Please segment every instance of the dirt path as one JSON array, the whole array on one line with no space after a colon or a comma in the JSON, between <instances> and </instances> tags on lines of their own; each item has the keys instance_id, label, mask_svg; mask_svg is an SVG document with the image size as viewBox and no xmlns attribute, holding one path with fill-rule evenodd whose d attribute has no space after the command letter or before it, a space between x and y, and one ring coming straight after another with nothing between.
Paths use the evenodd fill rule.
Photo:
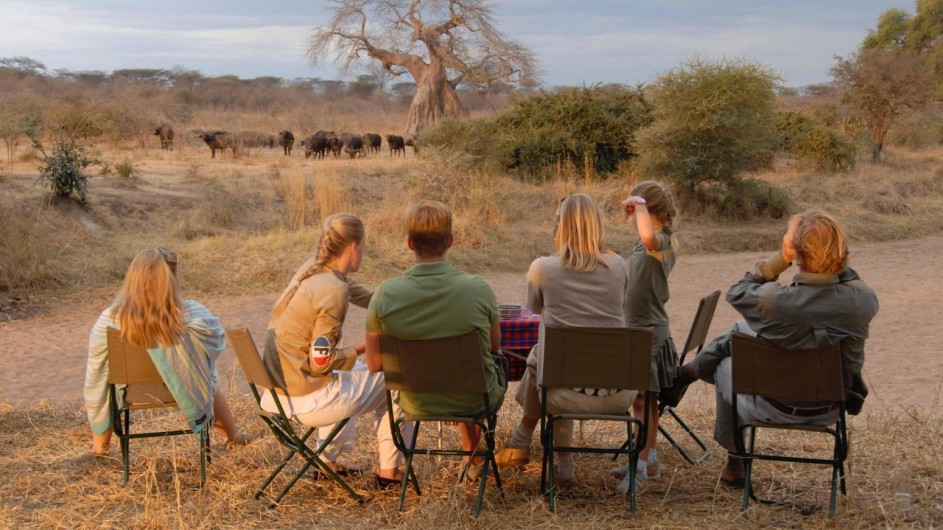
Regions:
<instances>
[{"instance_id":1,"label":"dirt path","mask_svg":"<svg viewBox=\"0 0 943 530\"><path fill-rule=\"evenodd\" d=\"M872 391L865 408L899 413L903 407L939 405L943 379L943 356L935 346L943 321L943 275L936 263L943 254L943 236L889 244L871 245L853 249L852 264L869 285L878 293L881 309L871 328L871 338L868 342L865 376ZM61 402L81 401L88 331L108 300L97 299L85 303L54 309L42 315L0 326L0 402L16 403L43 399ZM668 306L674 338L680 347L683 343L699 298L714 289L724 290L764 255L756 253L682 257L671 277L672 298ZM212 297L201 300L230 327L248 326L256 338L261 338L275 294L258 296ZM488 276L501 302L521 302L524 290L523 271L519 274L497 274ZM345 327L346 342L362 341L364 310L353 307ZM722 332L737 316L726 303L720 302L711 330L711 337ZM240 375L234 372L232 352L227 350L222 357L221 373L230 373L240 392L246 391ZM712 390L705 385L697 383L688 394L699 400L712 400Z\"/></svg>"}]
</instances>

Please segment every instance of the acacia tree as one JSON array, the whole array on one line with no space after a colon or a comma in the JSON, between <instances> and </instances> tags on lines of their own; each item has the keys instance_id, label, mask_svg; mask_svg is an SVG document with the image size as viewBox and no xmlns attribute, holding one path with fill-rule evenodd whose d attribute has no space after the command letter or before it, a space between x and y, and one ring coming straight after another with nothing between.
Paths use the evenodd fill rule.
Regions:
<instances>
[{"instance_id":1,"label":"acacia tree","mask_svg":"<svg viewBox=\"0 0 943 530\"><path fill-rule=\"evenodd\" d=\"M872 161L879 161L886 136L899 117L905 113L923 108L930 100L934 76L923 57L908 50L882 49L864 49L846 58L836 57L836 63L831 72L840 91L842 100L848 107L851 113L872 135Z\"/></svg>"},{"instance_id":2,"label":"acacia tree","mask_svg":"<svg viewBox=\"0 0 943 530\"><path fill-rule=\"evenodd\" d=\"M506 80L528 84L534 81L538 72L537 62L531 51L503 35L495 28L492 6L484 0L335 0L334 15L329 25L317 29L310 41L308 56L313 65L332 57L342 63L345 71L365 62L378 61L391 76L411 75L417 87L409 112L404 134L410 140L424 126L445 118L461 117L466 113L455 89L464 81L479 84L499 80Z\"/></svg>"}]
</instances>

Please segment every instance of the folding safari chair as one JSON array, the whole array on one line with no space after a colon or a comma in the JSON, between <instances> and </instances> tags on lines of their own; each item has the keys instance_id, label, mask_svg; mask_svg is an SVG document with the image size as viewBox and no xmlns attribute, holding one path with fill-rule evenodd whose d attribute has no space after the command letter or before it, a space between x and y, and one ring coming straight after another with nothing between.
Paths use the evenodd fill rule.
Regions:
<instances>
[{"instance_id":1,"label":"folding safari chair","mask_svg":"<svg viewBox=\"0 0 943 530\"><path fill-rule=\"evenodd\" d=\"M622 390L649 391L650 385L652 330L648 328L616 328L560 327L547 325L545 329L545 337L542 376L537 384L541 389L541 438L544 449L541 476L541 491L547 494L551 511L556 512L555 497L554 454L558 452L628 455L630 460L630 476L634 476L640 450L645 447L648 421L649 393L645 399L645 412L641 421L631 416L628 410L621 414L558 413L550 415L547 411L548 391L554 388L598 388ZM560 420L594 420L624 422L629 432L636 427L636 436L633 444L631 434L627 443L617 448L557 446L554 441L553 425ZM630 509L634 513L636 509L636 494L633 480L630 487Z\"/></svg>"},{"instance_id":2,"label":"folding safari chair","mask_svg":"<svg viewBox=\"0 0 943 530\"><path fill-rule=\"evenodd\" d=\"M176 408L178 405L168 389L148 353L144 348L130 344L123 340L119 330L109 327L107 331L108 363L108 380L112 417L114 421L114 433L119 439L124 469L124 484L128 483L130 462L129 445L130 439L194 434L189 428L177 430L130 433L131 426L130 411L135 410L162 408ZM206 464L210 459L210 441L209 434L212 418L207 419L211 421L196 434L200 445L200 488L206 483Z\"/></svg>"},{"instance_id":3,"label":"folding safari chair","mask_svg":"<svg viewBox=\"0 0 943 530\"><path fill-rule=\"evenodd\" d=\"M721 293L717 290L701 299L698 306L693 322L679 360L678 369L684 366L684 361L688 353L696 348L695 356L702 349ZM683 395L683 391L674 402L668 402L664 395L659 394L658 413L659 419L666 413L673 418L697 445L701 451L700 455L693 457L670 434L659 420L658 430L689 464L696 465L710 457L711 453L704 441L680 418L674 410ZM627 439L632 439L630 431ZM617 454L613 459L617 458Z\"/></svg>"},{"instance_id":4,"label":"folding safari chair","mask_svg":"<svg viewBox=\"0 0 943 530\"><path fill-rule=\"evenodd\" d=\"M679 360L678 369L684 366L684 360L689 352L696 349L695 354L699 353L705 343L712 319L721 293L717 290L700 300L693 322ZM673 418L697 445L701 451L700 455L693 457L669 434L660 420L658 430L671 445L676 448L682 457L692 465L696 465L710 457L711 453L706 444L697 435L675 412L676 403L666 403L659 395L658 414L660 418L666 413ZM682 397L683 393L678 398Z\"/></svg>"},{"instance_id":5,"label":"folding safari chair","mask_svg":"<svg viewBox=\"0 0 943 530\"><path fill-rule=\"evenodd\" d=\"M353 490L342 478L321 459L321 454L348 422L348 418L338 422L328 435L321 446L314 449L305 444L316 428L310 426L300 437L296 432L290 415L285 412L277 394L287 395L286 390L275 385L264 366L256 346L247 328L227 329L226 333L234 349L247 381L259 407L259 415L281 445L288 449L285 457L260 487L254 497L259 499L275 478L296 455L305 462L289 482L272 501L272 506L276 505L312 465L319 473L328 477L350 495L356 501L363 502L364 498ZM265 391L271 392L278 413L271 413L261 408L261 393Z\"/></svg>"},{"instance_id":6,"label":"folding safari chair","mask_svg":"<svg viewBox=\"0 0 943 530\"><path fill-rule=\"evenodd\" d=\"M847 456L848 446L840 345L807 350L785 350L755 337L734 333L732 345L732 362L733 412L736 446L741 457L745 459L745 479L743 510L747 510L750 498L766 504L793 504L787 501L757 498L752 487L752 465L754 460L766 460L827 465L832 467L832 473L829 518L834 516L836 501L836 478L840 484L841 494L846 495L844 462ZM768 400L783 400L791 405L805 403L813 406L829 403L839 413L835 426L787 425L740 421L737 409L737 395L752 395L761 396ZM755 446L757 428L784 429L824 433L834 438L832 458L815 458L756 452ZM749 430L749 444L744 441Z\"/></svg>"},{"instance_id":7,"label":"folding safari chair","mask_svg":"<svg viewBox=\"0 0 943 530\"><path fill-rule=\"evenodd\" d=\"M406 463L400 494L398 509L402 512L408 482L412 482L416 495L422 495L413 467L414 455L469 456L471 462L476 455L485 457L474 514L480 513L489 471L493 470L496 487L503 500L503 488L494 455L495 451L494 436L497 418L488 397L488 389L482 357L481 337L477 329L459 336L422 340L405 340L383 333L380 338L389 415L395 445L405 456ZM458 393L481 394L483 407L477 414L433 415L405 415L399 419L394 416L392 391L416 393ZM485 450L436 449L416 448L416 442L423 422L450 422L471 423L480 427L485 443ZM409 444L405 441L400 427L405 422L415 422L415 428ZM459 478L463 480L468 470L467 465Z\"/></svg>"}]
</instances>

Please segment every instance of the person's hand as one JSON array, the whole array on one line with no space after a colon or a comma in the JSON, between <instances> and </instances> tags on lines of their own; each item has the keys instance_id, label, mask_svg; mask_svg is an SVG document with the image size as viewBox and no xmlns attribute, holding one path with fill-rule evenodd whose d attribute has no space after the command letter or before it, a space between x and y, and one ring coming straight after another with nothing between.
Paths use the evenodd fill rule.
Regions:
<instances>
[{"instance_id":1,"label":"person's hand","mask_svg":"<svg viewBox=\"0 0 943 530\"><path fill-rule=\"evenodd\" d=\"M784 236L783 235L781 254L784 260L789 263L793 263L796 259L797 253L794 243L794 239L797 226L796 223L792 223Z\"/></svg>"},{"instance_id":2,"label":"person's hand","mask_svg":"<svg viewBox=\"0 0 943 530\"><path fill-rule=\"evenodd\" d=\"M357 354L364 354L366 350L366 343L365 341L356 345L355 348Z\"/></svg>"},{"instance_id":3,"label":"person's hand","mask_svg":"<svg viewBox=\"0 0 943 530\"><path fill-rule=\"evenodd\" d=\"M635 213L637 206L643 206L646 204L646 200L639 196L630 196L622 202L625 211L625 215L626 219L627 219Z\"/></svg>"}]
</instances>

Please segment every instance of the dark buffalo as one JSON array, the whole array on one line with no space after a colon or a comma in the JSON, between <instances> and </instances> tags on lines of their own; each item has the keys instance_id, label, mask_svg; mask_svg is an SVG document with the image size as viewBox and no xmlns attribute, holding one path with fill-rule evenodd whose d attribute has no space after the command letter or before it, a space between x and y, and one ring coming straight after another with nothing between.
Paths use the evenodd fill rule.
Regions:
<instances>
[{"instance_id":1,"label":"dark buffalo","mask_svg":"<svg viewBox=\"0 0 943 530\"><path fill-rule=\"evenodd\" d=\"M390 157L394 156L399 150L405 158L405 142L402 136L388 134L386 137L390 150Z\"/></svg>"},{"instance_id":2,"label":"dark buffalo","mask_svg":"<svg viewBox=\"0 0 943 530\"><path fill-rule=\"evenodd\" d=\"M338 158L344 145L344 140L342 137L335 134L331 134L328 138L328 143L329 147L335 158Z\"/></svg>"},{"instance_id":3,"label":"dark buffalo","mask_svg":"<svg viewBox=\"0 0 943 530\"><path fill-rule=\"evenodd\" d=\"M379 153L381 148L382 138L379 134L371 133L364 133L363 138L364 146L367 152L374 152Z\"/></svg>"},{"instance_id":4,"label":"dark buffalo","mask_svg":"<svg viewBox=\"0 0 943 530\"><path fill-rule=\"evenodd\" d=\"M174 130L169 124L162 124L161 126L155 129L154 135L159 136L161 144L161 149L166 150L173 150Z\"/></svg>"},{"instance_id":5,"label":"dark buffalo","mask_svg":"<svg viewBox=\"0 0 943 530\"><path fill-rule=\"evenodd\" d=\"M211 158L215 158L215 154L216 150L220 150L231 149L235 158L239 149L240 143L235 136L225 131L215 130L207 132L198 131L198 137L202 139L211 150Z\"/></svg>"},{"instance_id":6,"label":"dark buffalo","mask_svg":"<svg viewBox=\"0 0 943 530\"><path fill-rule=\"evenodd\" d=\"M346 134L344 140L344 149L349 155L351 159L355 158L358 154L365 157L364 150L364 143L362 138L360 135L352 134Z\"/></svg>"},{"instance_id":7,"label":"dark buffalo","mask_svg":"<svg viewBox=\"0 0 943 530\"><path fill-rule=\"evenodd\" d=\"M326 152L330 147L329 138L334 135L334 131L326 131L320 130L313 135L308 137L301 142L304 147L306 159L311 156L322 159L324 158Z\"/></svg>"},{"instance_id":8,"label":"dark buffalo","mask_svg":"<svg viewBox=\"0 0 943 530\"><path fill-rule=\"evenodd\" d=\"M290 156L293 146L295 139L293 133L287 130L283 130L278 133L277 138L277 143L283 148L285 156Z\"/></svg>"}]
</instances>

